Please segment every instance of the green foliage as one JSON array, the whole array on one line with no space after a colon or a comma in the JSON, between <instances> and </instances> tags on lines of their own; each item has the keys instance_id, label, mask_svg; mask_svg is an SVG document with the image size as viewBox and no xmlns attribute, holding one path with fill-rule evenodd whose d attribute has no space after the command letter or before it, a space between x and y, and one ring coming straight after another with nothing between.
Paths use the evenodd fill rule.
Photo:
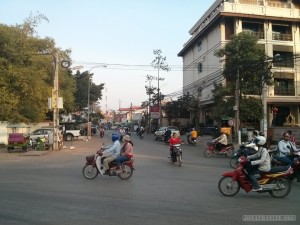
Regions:
<instances>
[{"instance_id":1,"label":"green foliage","mask_svg":"<svg viewBox=\"0 0 300 225\"><path fill-rule=\"evenodd\" d=\"M53 88L54 68L53 63L55 58L52 54L56 49L54 40L50 38L46 38L42 39L34 35L35 29L40 22L47 19L44 15L39 14L35 16L30 15L21 25L11 26L0 24L0 89L1 93L0 102L0 121L19 122L37 122L45 120L48 110L47 102ZM74 103L74 99L73 94L75 90L75 82L73 77L63 69L59 67L59 79L60 91L59 95L64 98L64 106L67 111L72 110ZM60 50L60 56L69 59L70 51L68 50L64 51Z\"/></svg>"}]
</instances>

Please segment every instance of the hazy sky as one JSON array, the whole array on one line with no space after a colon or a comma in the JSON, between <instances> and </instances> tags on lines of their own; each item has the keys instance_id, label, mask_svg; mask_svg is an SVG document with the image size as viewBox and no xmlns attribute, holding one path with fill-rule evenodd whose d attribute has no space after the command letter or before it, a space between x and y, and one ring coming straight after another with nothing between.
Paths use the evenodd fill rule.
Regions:
<instances>
[{"instance_id":1,"label":"hazy sky","mask_svg":"<svg viewBox=\"0 0 300 225\"><path fill-rule=\"evenodd\" d=\"M42 21L36 29L38 34L42 38L46 36L53 38L59 48L72 50L71 58L74 66L82 65L86 71L96 64L107 64L107 68L93 68L90 72L94 74L93 82L97 84L104 83L106 88L101 105L101 109L116 109L120 107L129 107L131 103L135 106L148 99L144 86L150 83L145 81L147 74L157 77L157 71L150 66L154 58L153 49L162 49L162 56L166 56L166 61L172 69L168 72L160 72L160 77L165 79L159 83L162 94L169 94L182 90L182 59L176 56L190 36L188 32L203 14L212 4L215 0L105 0L62 0L58 1L42 0L0 0L0 23L8 25L21 24L31 14L36 15L40 13L45 15L50 21ZM152 85L157 87L157 81L152 81Z\"/></svg>"}]
</instances>

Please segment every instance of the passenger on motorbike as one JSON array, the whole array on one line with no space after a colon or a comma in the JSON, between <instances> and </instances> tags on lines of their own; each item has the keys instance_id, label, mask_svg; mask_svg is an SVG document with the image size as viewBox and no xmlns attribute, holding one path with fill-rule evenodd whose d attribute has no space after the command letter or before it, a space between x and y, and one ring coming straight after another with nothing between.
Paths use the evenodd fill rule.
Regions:
<instances>
[{"instance_id":1,"label":"passenger on motorbike","mask_svg":"<svg viewBox=\"0 0 300 225\"><path fill-rule=\"evenodd\" d=\"M213 140L213 142L217 142L216 147L217 151L221 151L223 147L226 147L227 145L227 134L226 136L225 132L221 131L220 133L222 134L217 138Z\"/></svg>"},{"instance_id":2,"label":"passenger on motorbike","mask_svg":"<svg viewBox=\"0 0 300 225\"><path fill-rule=\"evenodd\" d=\"M181 140L175 132L171 135L173 136L171 137L169 142L170 146L170 156L172 160L173 157L173 153L174 145L177 144L182 144L182 141Z\"/></svg>"},{"instance_id":3,"label":"passenger on motorbike","mask_svg":"<svg viewBox=\"0 0 300 225\"><path fill-rule=\"evenodd\" d=\"M125 142L122 148L121 149L120 154L116 159L116 164L118 167L116 171L118 173L119 173L123 172L121 167L121 163L130 160L133 156L133 144L131 140L129 135L125 135L123 138L123 139Z\"/></svg>"},{"instance_id":4,"label":"passenger on motorbike","mask_svg":"<svg viewBox=\"0 0 300 225\"><path fill-rule=\"evenodd\" d=\"M108 164L116 159L120 154L121 146L119 140L119 135L115 133L112 134L112 139L113 145L109 148L104 150L102 153L105 158L103 161L103 164L106 170L106 174L110 173L109 172L109 166Z\"/></svg>"},{"instance_id":5,"label":"passenger on motorbike","mask_svg":"<svg viewBox=\"0 0 300 225\"><path fill-rule=\"evenodd\" d=\"M265 147L266 142L266 138L262 136L257 136L254 142L258 147L258 152L252 155L248 156L247 155L248 163L245 168L248 174L248 177L253 187L252 191L260 191L263 189L262 188L259 184L256 177L255 178L255 174L259 174L263 172L267 172L270 171L271 167L271 160L268 152L266 148ZM251 159L256 159L252 162Z\"/></svg>"}]
</instances>

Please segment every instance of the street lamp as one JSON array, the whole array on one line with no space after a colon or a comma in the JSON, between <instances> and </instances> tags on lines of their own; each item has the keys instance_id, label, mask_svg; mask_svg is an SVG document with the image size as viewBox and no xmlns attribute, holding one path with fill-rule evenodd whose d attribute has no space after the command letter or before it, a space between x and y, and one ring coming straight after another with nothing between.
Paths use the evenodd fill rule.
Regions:
<instances>
[{"instance_id":1,"label":"street lamp","mask_svg":"<svg viewBox=\"0 0 300 225\"><path fill-rule=\"evenodd\" d=\"M90 88L91 78L90 74L91 70L95 69L96 68L105 68L108 66L106 65L99 65L91 67L88 71L88 101L87 105L88 109L87 112L87 138L90 139L91 139L91 125L89 119L90 121Z\"/></svg>"}]
</instances>

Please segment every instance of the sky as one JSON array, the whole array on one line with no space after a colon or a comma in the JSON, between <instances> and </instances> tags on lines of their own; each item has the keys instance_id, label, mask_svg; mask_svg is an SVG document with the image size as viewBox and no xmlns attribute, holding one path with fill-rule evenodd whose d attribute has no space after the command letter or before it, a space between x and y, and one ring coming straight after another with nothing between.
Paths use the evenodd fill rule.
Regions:
<instances>
[{"instance_id":1,"label":"sky","mask_svg":"<svg viewBox=\"0 0 300 225\"><path fill-rule=\"evenodd\" d=\"M184 44L191 37L188 32L215 0L118 0L63 0L59 1L47 0L0 0L0 23L8 25L22 24L30 15L42 14L48 18L49 22L42 20L36 29L38 37L50 37L54 39L57 47L64 49L71 49L72 67L83 66L81 72L89 70L93 74L92 81L96 84L105 83L105 87L100 105L102 110L116 110L120 107L125 108L131 105L140 106L142 102L148 99L145 86L150 84L146 79L147 75L158 77L158 71L150 66L155 57L153 50L161 49L163 57L166 57L166 62L171 68L170 72L160 71L159 77L165 79L159 83L161 93L165 95L171 94L182 90L182 58L177 56ZM157 88L158 80L153 80L150 85ZM96 65L106 65L106 67L93 67ZM178 99L173 96L173 100Z\"/></svg>"}]
</instances>

